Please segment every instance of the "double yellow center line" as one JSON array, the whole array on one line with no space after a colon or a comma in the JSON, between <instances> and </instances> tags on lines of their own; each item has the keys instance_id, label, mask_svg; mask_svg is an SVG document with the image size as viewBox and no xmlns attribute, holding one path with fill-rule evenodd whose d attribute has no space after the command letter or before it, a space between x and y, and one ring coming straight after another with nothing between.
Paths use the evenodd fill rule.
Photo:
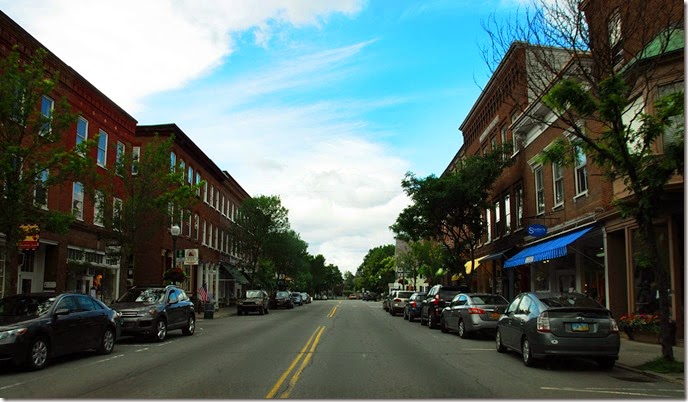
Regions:
<instances>
[{"instance_id":1,"label":"double yellow center line","mask_svg":"<svg viewBox=\"0 0 688 402\"><path fill-rule=\"evenodd\" d=\"M289 382L286 390L281 394L280 398L287 398L305 368L309 362L316 347L325 328L324 326L319 326L314 332L289 367L283 374L267 395L266 398L274 398L280 388L286 379L301 360L301 364L292 377ZM335 308L330 315L330 316L334 314Z\"/></svg>"}]
</instances>

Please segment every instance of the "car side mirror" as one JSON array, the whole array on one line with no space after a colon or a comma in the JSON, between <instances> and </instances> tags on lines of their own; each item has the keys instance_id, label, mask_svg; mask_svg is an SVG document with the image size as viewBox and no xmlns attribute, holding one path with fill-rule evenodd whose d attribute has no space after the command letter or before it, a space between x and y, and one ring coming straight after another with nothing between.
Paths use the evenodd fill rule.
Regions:
<instances>
[{"instance_id":1,"label":"car side mirror","mask_svg":"<svg viewBox=\"0 0 688 402\"><path fill-rule=\"evenodd\" d=\"M65 308L59 308L61 309L57 309L54 314L56 316L61 316L68 315L70 314L69 309Z\"/></svg>"},{"instance_id":2,"label":"car side mirror","mask_svg":"<svg viewBox=\"0 0 688 402\"><path fill-rule=\"evenodd\" d=\"M176 296L170 296L168 303L170 304L174 304L178 302L178 300Z\"/></svg>"}]
</instances>

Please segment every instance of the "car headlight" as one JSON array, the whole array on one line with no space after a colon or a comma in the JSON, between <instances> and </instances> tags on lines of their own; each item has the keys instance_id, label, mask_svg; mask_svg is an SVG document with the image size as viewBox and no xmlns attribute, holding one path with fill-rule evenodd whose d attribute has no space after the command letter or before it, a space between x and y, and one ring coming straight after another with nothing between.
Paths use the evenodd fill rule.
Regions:
<instances>
[{"instance_id":1,"label":"car headlight","mask_svg":"<svg viewBox=\"0 0 688 402\"><path fill-rule=\"evenodd\" d=\"M27 328L18 328L4 331L0 331L0 341L4 343L10 343L15 341L17 337L22 335L26 333L27 332Z\"/></svg>"}]
</instances>

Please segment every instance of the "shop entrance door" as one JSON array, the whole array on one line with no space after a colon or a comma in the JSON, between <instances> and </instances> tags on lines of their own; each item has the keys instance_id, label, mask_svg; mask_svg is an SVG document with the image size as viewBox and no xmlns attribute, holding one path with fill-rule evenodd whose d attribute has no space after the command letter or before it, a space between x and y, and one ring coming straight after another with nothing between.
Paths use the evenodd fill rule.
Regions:
<instances>
[{"instance_id":1,"label":"shop entrance door","mask_svg":"<svg viewBox=\"0 0 688 402\"><path fill-rule=\"evenodd\" d=\"M565 270L561 271L555 271L555 287L554 291L561 292L572 292L576 291L576 278L575 271L571 270Z\"/></svg>"}]
</instances>

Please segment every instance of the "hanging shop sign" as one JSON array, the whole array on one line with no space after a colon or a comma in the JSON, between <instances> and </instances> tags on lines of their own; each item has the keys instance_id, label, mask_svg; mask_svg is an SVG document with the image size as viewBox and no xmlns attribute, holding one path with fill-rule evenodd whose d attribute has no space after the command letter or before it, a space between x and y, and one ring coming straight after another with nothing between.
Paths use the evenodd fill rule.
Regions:
<instances>
[{"instance_id":1,"label":"hanging shop sign","mask_svg":"<svg viewBox=\"0 0 688 402\"><path fill-rule=\"evenodd\" d=\"M539 224L533 224L528 226L527 230L528 234L534 237L541 237L547 234L547 227L543 225Z\"/></svg>"},{"instance_id":2,"label":"hanging shop sign","mask_svg":"<svg viewBox=\"0 0 688 402\"><path fill-rule=\"evenodd\" d=\"M17 243L20 250L36 250L39 245L39 233L40 231L38 225L21 225L20 227L25 237Z\"/></svg>"},{"instance_id":3,"label":"hanging shop sign","mask_svg":"<svg viewBox=\"0 0 688 402\"><path fill-rule=\"evenodd\" d=\"M199 254L198 249L185 249L184 252L184 264L187 265L198 265L199 263Z\"/></svg>"}]
</instances>

